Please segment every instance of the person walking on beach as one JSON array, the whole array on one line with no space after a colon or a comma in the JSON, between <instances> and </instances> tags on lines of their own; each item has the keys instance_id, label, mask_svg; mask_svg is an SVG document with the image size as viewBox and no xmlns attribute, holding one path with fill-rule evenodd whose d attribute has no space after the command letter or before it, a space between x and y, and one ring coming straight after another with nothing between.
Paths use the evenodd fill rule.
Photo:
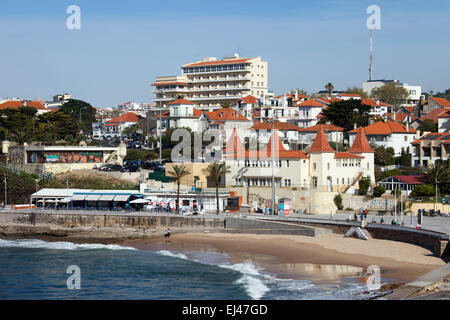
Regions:
<instances>
[{"instance_id":1,"label":"person walking on beach","mask_svg":"<svg viewBox=\"0 0 450 320\"><path fill-rule=\"evenodd\" d=\"M169 229L168 227L167 232L164 236L165 238L169 238L171 234L170 227Z\"/></svg>"}]
</instances>

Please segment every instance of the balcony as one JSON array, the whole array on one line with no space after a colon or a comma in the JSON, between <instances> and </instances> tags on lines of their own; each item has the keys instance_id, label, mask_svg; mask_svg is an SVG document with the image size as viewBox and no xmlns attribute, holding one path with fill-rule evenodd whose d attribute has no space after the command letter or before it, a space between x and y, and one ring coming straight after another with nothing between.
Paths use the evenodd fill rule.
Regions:
<instances>
[{"instance_id":1,"label":"balcony","mask_svg":"<svg viewBox=\"0 0 450 320\"><path fill-rule=\"evenodd\" d=\"M192 89L188 91L191 92L196 92L215 91L220 91L237 90L250 90L250 87L246 86L241 86L243 87L237 86L230 87L232 86L228 87L226 87L210 88Z\"/></svg>"},{"instance_id":2,"label":"balcony","mask_svg":"<svg viewBox=\"0 0 450 320\"><path fill-rule=\"evenodd\" d=\"M182 72L183 75L202 74L220 74L227 73L246 72L251 72L251 69L248 67L246 68L235 70L235 69L215 71L208 71L186 72L184 69Z\"/></svg>"},{"instance_id":3,"label":"balcony","mask_svg":"<svg viewBox=\"0 0 450 320\"><path fill-rule=\"evenodd\" d=\"M195 79L191 79L190 78L189 83L205 83L218 82L237 81L250 81L250 78L246 77L230 77L226 78L208 79L199 79L201 80Z\"/></svg>"},{"instance_id":4,"label":"balcony","mask_svg":"<svg viewBox=\"0 0 450 320\"><path fill-rule=\"evenodd\" d=\"M176 92L188 92L189 90L189 88L185 87L183 88L177 88L165 89L155 90L152 92L156 94L159 93L161 91L165 93Z\"/></svg>"},{"instance_id":5,"label":"balcony","mask_svg":"<svg viewBox=\"0 0 450 320\"><path fill-rule=\"evenodd\" d=\"M240 95L234 95L232 96L222 96L204 97L190 97L189 100L192 101L209 101L220 100L224 100L239 99L243 97Z\"/></svg>"}]
</instances>

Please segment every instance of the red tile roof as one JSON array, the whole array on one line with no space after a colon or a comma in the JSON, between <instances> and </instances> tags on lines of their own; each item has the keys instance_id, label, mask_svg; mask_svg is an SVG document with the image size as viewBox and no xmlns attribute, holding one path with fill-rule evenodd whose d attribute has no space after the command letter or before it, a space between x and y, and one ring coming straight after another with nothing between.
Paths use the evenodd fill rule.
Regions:
<instances>
[{"instance_id":1,"label":"red tile roof","mask_svg":"<svg viewBox=\"0 0 450 320\"><path fill-rule=\"evenodd\" d=\"M204 112L195 108L193 108L193 113L194 117L198 117L197 118L201 116L203 113Z\"/></svg>"},{"instance_id":2,"label":"red tile roof","mask_svg":"<svg viewBox=\"0 0 450 320\"><path fill-rule=\"evenodd\" d=\"M307 152L309 153L314 152L335 152L335 150L333 150L329 144L327 137L323 129L321 128L320 128L317 133L315 138L311 146Z\"/></svg>"},{"instance_id":3,"label":"red tile roof","mask_svg":"<svg viewBox=\"0 0 450 320\"><path fill-rule=\"evenodd\" d=\"M248 61L252 59L248 58L243 58L241 59L235 59L212 61L206 61L193 63L182 66L182 68L191 67L205 66L222 65L234 64L251 63Z\"/></svg>"},{"instance_id":4,"label":"red tile roof","mask_svg":"<svg viewBox=\"0 0 450 320\"><path fill-rule=\"evenodd\" d=\"M275 129L266 146L264 150L269 154L271 154L272 150L272 144L274 143L274 150L275 152L279 151L279 152L283 151L287 151L283 145L281 140L278 134L278 130Z\"/></svg>"},{"instance_id":5,"label":"red tile roof","mask_svg":"<svg viewBox=\"0 0 450 320\"><path fill-rule=\"evenodd\" d=\"M437 117L442 118L450 118L450 110L446 110L448 111L445 111L438 115L440 116Z\"/></svg>"},{"instance_id":6,"label":"red tile roof","mask_svg":"<svg viewBox=\"0 0 450 320\"><path fill-rule=\"evenodd\" d=\"M448 110L450 109L446 108L436 108L430 112L425 116L421 117L420 120L425 121L423 120L430 119L434 121L434 122L438 122L438 119L439 115Z\"/></svg>"},{"instance_id":7,"label":"red tile roof","mask_svg":"<svg viewBox=\"0 0 450 320\"><path fill-rule=\"evenodd\" d=\"M258 99L255 97L251 95L246 95L248 96L238 99L238 101L241 101L246 104L256 104L258 103Z\"/></svg>"},{"instance_id":8,"label":"red tile roof","mask_svg":"<svg viewBox=\"0 0 450 320\"><path fill-rule=\"evenodd\" d=\"M135 113L129 112L117 117L116 117L106 122L105 125L111 125L128 122L138 122L139 118Z\"/></svg>"},{"instance_id":9,"label":"red tile roof","mask_svg":"<svg viewBox=\"0 0 450 320\"><path fill-rule=\"evenodd\" d=\"M330 97L332 98L318 98L315 100L319 100L325 102L327 104L329 104L333 102L337 102L342 101L342 99L334 97Z\"/></svg>"},{"instance_id":10,"label":"red tile roof","mask_svg":"<svg viewBox=\"0 0 450 320\"><path fill-rule=\"evenodd\" d=\"M345 93L341 93L343 94L339 94L339 96L346 97L362 97L358 94L353 94Z\"/></svg>"},{"instance_id":11,"label":"red tile roof","mask_svg":"<svg viewBox=\"0 0 450 320\"><path fill-rule=\"evenodd\" d=\"M361 127L357 129L357 134L354 141L352 146L348 151L348 152L355 153L374 153L374 151L370 146L367 139L364 128Z\"/></svg>"},{"instance_id":12,"label":"red tile roof","mask_svg":"<svg viewBox=\"0 0 450 320\"><path fill-rule=\"evenodd\" d=\"M42 103L41 103L37 101L26 101L25 103L21 101L8 101L1 104L0 105L0 109L8 109L6 108L15 109L25 106L25 104L29 107L34 107L35 109L42 110L47 110Z\"/></svg>"},{"instance_id":13,"label":"red tile roof","mask_svg":"<svg viewBox=\"0 0 450 320\"><path fill-rule=\"evenodd\" d=\"M192 105L195 104L187 100L183 99L178 99L174 101L168 103L169 105L180 104L188 104Z\"/></svg>"},{"instance_id":14,"label":"red tile roof","mask_svg":"<svg viewBox=\"0 0 450 320\"><path fill-rule=\"evenodd\" d=\"M415 132L417 131L410 127L408 131L406 130L406 126L396 122L390 121L382 122L384 121L378 121L364 128L365 130L366 135L389 135L393 133L417 133ZM349 131L349 133L357 133L358 129L354 129L354 130Z\"/></svg>"},{"instance_id":15,"label":"red tile roof","mask_svg":"<svg viewBox=\"0 0 450 320\"><path fill-rule=\"evenodd\" d=\"M237 132L236 128L234 128L231 136L226 146L225 151L226 154L235 154L239 156L240 158L245 153L245 149L243 145Z\"/></svg>"},{"instance_id":16,"label":"red tile roof","mask_svg":"<svg viewBox=\"0 0 450 320\"><path fill-rule=\"evenodd\" d=\"M410 184L424 184L425 182L424 180L425 176L421 175L405 175L401 176L392 176L395 178L405 183Z\"/></svg>"},{"instance_id":17,"label":"red tile roof","mask_svg":"<svg viewBox=\"0 0 450 320\"><path fill-rule=\"evenodd\" d=\"M335 125L329 124L319 124L305 128L301 128L297 131L304 132L316 132L321 129L325 131L326 132L334 132L338 131L339 132L343 132L344 130L344 128Z\"/></svg>"},{"instance_id":18,"label":"red tile roof","mask_svg":"<svg viewBox=\"0 0 450 320\"><path fill-rule=\"evenodd\" d=\"M441 106L446 108L450 108L450 101L444 98L430 97L428 98L431 99L435 101L435 102Z\"/></svg>"},{"instance_id":19,"label":"red tile roof","mask_svg":"<svg viewBox=\"0 0 450 320\"><path fill-rule=\"evenodd\" d=\"M362 104L374 107L379 106L377 107L384 106L391 107L391 105L383 102L381 101L378 102L378 105L376 100L368 99L361 99L361 102Z\"/></svg>"},{"instance_id":20,"label":"red tile roof","mask_svg":"<svg viewBox=\"0 0 450 320\"><path fill-rule=\"evenodd\" d=\"M251 121L246 118L237 111L231 108L221 108L221 109L213 111L214 112L206 112L207 117L211 120L214 121Z\"/></svg>"},{"instance_id":21,"label":"red tile roof","mask_svg":"<svg viewBox=\"0 0 450 320\"><path fill-rule=\"evenodd\" d=\"M417 119L417 118L414 114L406 113L396 113L395 115L395 121L394 119L394 114L392 113L386 113L386 116L388 119L393 121L404 122L407 116L408 116L410 117L410 121L413 121Z\"/></svg>"},{"instance_id":22,"label":"red tile roof","mask_svg":"<svg viewBox=\"0 0 450 320\"><path fill-rule=\"evenodd\" d=\"M299 107L320 107L322 108L327 105L324 103L322 103L312 99L308 99L310 100L305 101L296 105Z\"/></svg>"},{"instance_id":23,"label":"red tile roof","mask_svg":"<svg viewBox=\"0 0 450 320\"><path fill-rule=\"evenodd\" d=\"M263 122L256 121L252 127L249 129L254 130L272 130L275 125L275 129L282 131L299 131L300 129L299 127L295 125L288 122L275 121L274 123L270 122L268 120Z\"/></svg>"}]
</instances>

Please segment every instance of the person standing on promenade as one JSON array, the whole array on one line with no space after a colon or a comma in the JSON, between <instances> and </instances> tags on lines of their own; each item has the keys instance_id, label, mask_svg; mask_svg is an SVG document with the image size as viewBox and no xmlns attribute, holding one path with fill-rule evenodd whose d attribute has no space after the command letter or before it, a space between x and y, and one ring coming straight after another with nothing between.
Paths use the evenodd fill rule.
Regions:
<instances>
[{"instance_id":1,"label":"person standing on promenade","mask_svg":"<svg viewBox=\"0 0 450 320\"><path fill-rule=\"evenodd\" d=\"M364 210L361 206L360 213L360 220L363 221L364 219Z\"/></svg>"}]
</instances>

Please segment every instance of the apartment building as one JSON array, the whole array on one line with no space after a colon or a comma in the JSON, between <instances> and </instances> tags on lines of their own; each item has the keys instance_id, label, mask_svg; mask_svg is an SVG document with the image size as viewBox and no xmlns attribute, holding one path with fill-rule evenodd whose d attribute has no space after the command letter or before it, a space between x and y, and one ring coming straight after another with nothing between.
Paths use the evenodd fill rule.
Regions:
<instances>
[{"instance_id":1,"label":"apartment building","mask_svg":"<svg viewBox=\"0 0 450 320\"><path fill-rule=\"evenodd\" d=\"M414 141L410 143L413 147L412 162L412 166L417 167L423 166L426 167L437 162L445 161L449 159L450 151L450 133L429 133Z\"/></svg>"},{"instance_id":2,"label":"apartment building","mask_svg":"<svg viewBox=\"0 0 450 320\"><path fill-rule=\"evenodd\" d=\"M210 111L220 108L222 104L227 103L234 104L241 98L250 95L259 98L268 95L268 65L267 61L263 61L261 57L251 58L241 58L237 54L232 57L226 57L221 60L211 57L207 57L200 61L189 63L181 66L182 72L181 76L158 77L152 85L156 87L155 93L157 98L153 100L157 105L166 106L168 102L172 101L181 95L185 99L192 101L197 108Z\"/></svg>"}]
</instances>

